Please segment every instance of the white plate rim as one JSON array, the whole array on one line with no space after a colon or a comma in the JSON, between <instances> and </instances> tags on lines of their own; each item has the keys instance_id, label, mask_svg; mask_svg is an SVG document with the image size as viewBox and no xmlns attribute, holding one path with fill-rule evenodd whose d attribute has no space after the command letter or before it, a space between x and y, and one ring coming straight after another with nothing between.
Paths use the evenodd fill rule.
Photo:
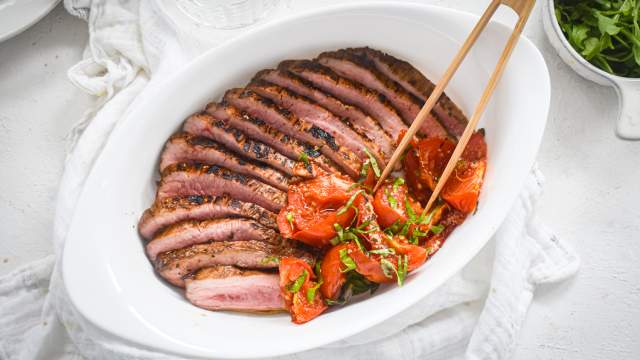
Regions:
<instances>
[{"instance_id":1,"label":"white plate rim","mask_svg":"<svg viewBox=\"0 0 640 360\"><path fill-rule=\"evenodd\" d=\"M61 0L39 0L34 4L38 7L37 12L31 13L25 15L25 11L30 10L34 6L33 1L24 2L24 1L17 0L15 3L4 9L0 10L0 42L7 40L21 33L39 21L55 8ZM5 27L2 25L7 17L12 17L14 16L22 16L21 22L13 27Z\"/></svg>"}]
</instances>

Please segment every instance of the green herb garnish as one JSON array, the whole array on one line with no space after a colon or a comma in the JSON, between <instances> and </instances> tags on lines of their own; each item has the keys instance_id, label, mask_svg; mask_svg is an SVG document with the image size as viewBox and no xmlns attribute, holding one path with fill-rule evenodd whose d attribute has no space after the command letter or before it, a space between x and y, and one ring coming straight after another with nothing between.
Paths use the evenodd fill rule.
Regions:
<instances>
[{"instance_id":1,"label":"green herb garnish","mask_svg":"<svg viewBox=\"0 0 640 360\"><path fill-rule=\"evenodd\" d=\"M574 49L592 64L609 73L626 77L640 77L640 27L639 23L640 11L640 1L634 0L557 0L555 7L555 14L559 24L565 36Z\"/></svg>"},{"instance_id":2,"label":"green herb garnish","mask_svg":"<svg viewBox=\"0 0 640 360\"><path fill-rule=\"evenodd\" d=\"M364 191L365 190L358 190L352 195L345 205L340 208L337 212L336 215L338 215L338 216L343 214L352 206L355 199L358 195Z\"/></svg>"},{"instance_id":3,"label":"green herb garnish","mask_svg":"<svg viewBox=\"0 0 640 360\"><path fill-rule=\"evenodd\" d=\"M378 178L381 176L381 172L379 167L377 161L371 152L365 146L364 150L367 155L369 158L368 160L373 170L376 177Z\"/></svg>"},{"instance_id":4,"label":"green herb garnish","mask_svg":"<svg viewBox=\"0 0 640 360\"><path fill-rule=\"evenodd\" d=\"M308 275L308 273L306 269L305 269L299 277L288 287L288 291L292 293L295 293L299 291L304 283Z\"/></svg>"},{"instance_id":5,"label":"green herb garnish","mask_svg":"<svg viewBox=\"0 0 640 360\"><path fill-rule=\"evenodd\" d=\"M303 152L300 153L299 158L298 160L304 162L304 164L308 166L309 164L309 157L307 153L303 151Z\"/></svg>"},{"instance_id":6,"label":"green herb garnish","mask_svg":"<svg viewBox=\"0 0 640 360\"><path fill-rule=\"evenodd\" d=\"M264 265L271 263L279 264L280 262L280 261L279 257L275 256L268 256L264 258L259 262Z\"/></svg>"},{"instance_id":7,"label":"green herb garnish","mask_svg":"<svg viewBox=\"0 0 640 360\"><path fill-rule=\"evenodd\" d=\"M399 187L405 183L405 180L401 177L399 177L395 179L393 185L393 191L394 193L398 191Z\"/></svg>"},{"instance_id":8,"label":"green herb garnish","mask_svg":"<svg viewBox=\"0 0 640 360\"><path fill-rule=\"evenodd\" d=\"M387 188L385 188L385 195L387 198L387 200L392 208L395 209L397 209L398 203L396 198L390 194Z\"/></svg>"},{"instance_id":9,"label":"green herb garnish","mask_svg":"<svg viewBox=\"0 0 640 360\"><path fill-rule=\"evenodd\" d=\"M340 271L344 272L348 272L352 270L356 269L356 265L353 259L348 255L347 250L348 249L341 249L339 252L340 259L345 268L345 269Z\"/></svg>"},{"instance_id":10,"label":"green herb garnish","mask_svg":"<svg viewBox=\"0 0 640 360\"><path fill-rule=\"evenodd\" d=\"M431 227L430 230L432 233L437 234L441 233L444 229L444 226L442 225L435 225Z\"/></svg>"},{"instance_id":11,"label":"green herb garnish","mask_svg":"<svg viewBox=\"0 0 640 360\"><path fill-rule=\"evenodd\" d=\"M294 218L292 213L291 212L287 212L286 215L286 219L290 225L293 230L294 228L294 223L293 225Z\"/></svg>"}]
</instances>

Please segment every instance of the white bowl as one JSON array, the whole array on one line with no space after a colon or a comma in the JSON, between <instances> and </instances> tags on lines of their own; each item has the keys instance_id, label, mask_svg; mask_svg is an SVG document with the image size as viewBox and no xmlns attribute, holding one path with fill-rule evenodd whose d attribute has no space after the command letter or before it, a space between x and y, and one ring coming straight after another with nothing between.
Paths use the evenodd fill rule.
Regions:
<instances>
[{"instance_id":1,"label":"white bowl","mask_svg":"<svg viewBox=\"0 0 640 360\"><path fill-rule=\"evenodd\" d=\"M350 46L372 46L408 60L433 79L438 79L477 20L476 16L447 9L404 3L375 3L334 7L311 12L265 25L201 56L152 94L147 94L114 131L86 182L64 249L63 274L67 290L73 303L80 313L105 331L137 344L186 356L222 358L253 358L295 353L334 342L379 324L414 304L434 290L468 263L498 228L518 194L533 163L544 131L550 99L549 77L543 58L531 42L523 37L518 46L481 124L486 129L489 152L488 170L477 213L456 230L444 246L427 264L411 275L404 287L385 287L374 296L329 312L304 325L292 325L287 314L263 316L226 312L208 312L189 304L180 291L168 285L156 276L145 254L135 227L141 212L153 202L158 157L165 141L180 125L183 119L223 93L225 89L243 84L258 70L276 65L280 60L313 56L324 50ZM492 22L447 89L449 94L468 114L476 103L511 29L502 25Z\"/></svg>"},{"instance_id":2,"label":"white bowl","mask_svg":"<svg viewBox=\"0 0 640 360\"><path fill-rule=\"evenodd\" d=\"M586 79L597 83L601 85L614 87L618 95L619 103L619 113L616 128L616 133L620 138L628 140L640 140L640 79L636 78L626 78L610 74L593 65L586 60L573 48L564 35L555 15L554 4L554 0L544 0L542 17L545 31L550 42L564 62L580 75Z\"/></svg>"}]
</instances>

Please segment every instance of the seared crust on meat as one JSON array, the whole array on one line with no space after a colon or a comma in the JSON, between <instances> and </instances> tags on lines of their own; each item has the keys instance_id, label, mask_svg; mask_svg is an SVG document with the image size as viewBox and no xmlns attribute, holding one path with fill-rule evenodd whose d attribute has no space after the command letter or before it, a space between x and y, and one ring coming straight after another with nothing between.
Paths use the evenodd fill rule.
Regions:
<instances>
[{"instance_id":1,"label":"seared crust on meat","mask_svg":"<svg viewBox=\"0 0 640 360\"><path fill-rule=\"evenodd\" d=\"M344 102L358 107L370 115L391 135L393 139L398 139L399 135L407 128L402 119L395 109L384 96L361 85L338 75L330 69L316 62L305 60L288 60L280 63L277 68L291 72L303 78L312 83L317 87L329 93Z\"/></svg>"},{"instance_id":2,"label":"seared crust on meat","mask_svg":"<svg viewBox=\"0 0 640 360\"><path fill-rule=\"evenodd\" d=\"M170 197L196 195L205 195L220 196L226 194L242 201L254 203L271 211L278 212L286 202L286 193L251 177L231 171L217 165L187 164L181 163L168 166L162 173L162 178L158 186L157 199L161 200Z\"/></svg>"},{"instance_id":3,"label":"seared crust on meat","mask_svg":"<svg viewBox=\"0 0 640 360\"><path fill-rule=\"evenodd\" d=\"M200 163L210 165L219 165L241 174L252 176L262 181L283 191L287 191L289 182L289 177L267 165L254 162L241 158L214 140L204 137L199 137L185 132L181 132L173 135L166 144L161 157L161 163L160 167L161 171L172 164L183 163Z\"/></svg>"},{"instance_id":4,"label":"seared crust on meat","mask_svg":"<svg viewBox=\"0 0 640 360\"><path fill-rule=\"evenodd\" d=\"M435 85L410 63L396 58L383 52L366 47L346 49L346 51L362 55L371 61L377 69L400 85L423 102L426 101L435 87ZM451 135L459 137L463 132L468 120L464 114L456 104L444 93L443 93L433 110Z\"/></svg>"},{"instance_id":5,"label":"seared crust on meat","mask_svg":"<svg viewBox=\"0 0 640 360\"><path fill-rule=\"evenodd\" d=\"M421 101L409 93L398 84L376 69L375 65L364 56L360 56L353 52L349 52L345 50L339 50L321 53L316 60L322 64L328 67L341 76L345 77L377 92L384 96L394 107L402 117L406 124L411 125L414 120L417 116L422 106ZM420 131L423 135L434 136L448 136L447 131L433 114L429 114L421 126Z\"/></svg>"},{"instance_id":6,"label":"seared crust on meat","mask_svg":"<svg viewBox=\"0 0 640 360\"><path fill-rule=\"evenodd\" d=\"M291 256L307 260L312 263L314 258L305 251L297 247L292 242L284 241L277 246L266 242L249 240L251 241L214 242L194 245L186 248L169 251L158 255L155 262L155 268L166 280L177 286L184 287L184 279L194 272L202 268L217 265L231 265L245 268L262 269L275 269L279 265L272 259L287 256Z\"/></svg>"},{"instance_id":7,"label":"seared crust on meat","mask_svg":"<svg viewBox=\"0 0 640 360\"><path fill-rule=\"evenodd\" d=\"M362 137L346 122L316 103L304 97L298 95L283 87L261 80L254 80L247 87L247 89L271 100L281 108L290 112L298 118L324 130L333 136L337 142L348 148L361 158L367 158L366 149L373 153L379 163L385 164L382 153L378 145L372 142L367 137Z\"/></svg>"},{"instance_id":8,"label":"seared crust on meat","mask_svg":"<svg viewBox=\"0 0 640 360\"><path fill-rule=\"evenodd\" d=\"M227 217L238 217L251 219L269 228L277 229L276 214L265 209L255 204L242 201L226 196L192 195L181 197L172 197L157 201L152 206L144 212L138 225L139 233L146 239L151 239L156 233L170 225L187 220L200 220Z\"/></svg>"},{"instance_id":9,"label":"seared crust on meat","mask_svg":"<svg viewBox=\"0 0 640 360\"><path fill-rule=\"evenodd\" d=\"M238 108L248 113L255 118L259 118L278 130L283 133L315 146L326 156L337 164L344 171L353 178L357 178L362 162L354 153L337 142L335 138L328 132L314 125L300 119L287 110L280 108L270 100L261 96L250 90L236 89L230 89L225 94L224 99Z\"/></svg>"},{"instance_id":10,"label":"seared crust on meat","mask_svg":"<svg viewBox=\"0 0 640 360\"><path fill-rule=\"evenodd\" d=\"M386 157L386 161L391 155L395 147L395 142L391 137L380 125L377 121L356 107L345 103L331 95L317 88L310 82L282 69L267 69L259 72L255 75L254 80L263 80L286 88L293 92L312 100L346 121L359 134L378 144L382 152Z\"/></svg>"}]
</instances>

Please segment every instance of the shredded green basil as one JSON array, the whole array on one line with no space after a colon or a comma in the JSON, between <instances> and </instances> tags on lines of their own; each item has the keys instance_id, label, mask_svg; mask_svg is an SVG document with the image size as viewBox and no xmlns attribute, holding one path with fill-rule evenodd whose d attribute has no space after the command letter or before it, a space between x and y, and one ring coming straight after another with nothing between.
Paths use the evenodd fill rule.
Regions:
<instances>
[{"instance_id":1,"label":"shredded green basil","mask_svg":"<svg viewBox=\"0 0 640 360\"><path fill-rule=\"evenodd\" d=\"M342 263L345 267L346 268L340 271L344 272L348 272L352 270L356 269L356 265L354 261L348 254L347 249L341 249L339 252L340 259Z\"/></svg>"},{"instance_id":2,"label":"shredded green basil","mask_svg":"<svg viewBox=\"0 0 640 360\"><path fill-rule=\"evenodd\" d=\"M343 214L352 206L354 201L355 201L355 198L365 190L358 190L353 194L344 206L343 206L339 209L338 210L336 214L338 216Z\"/></svg>"},{"instance_id":3,"label":"shredded green basil","mask_svg":"<svg viewBox=\"0 0 640 360\"><path fill-rule=\"evenodd\" d=\"M371 152L365 146L364 150L367 155L369 158L368 160L371 165L372 168L377 179L381 176L381 172L379 167L377 161Z\"/></svg>"},{"instance_id":4,"label":"shredded green basil","mask_svg":"<svg viewBox=\"0 0 640 360\"><path fill-rule=\"evenodd\" d=\"M309 164L309 157L307 153L303 151L303 152L300 153L299 158L298 160L304 162L304 164L308 166Z\"/></svg>"},{"instance_id":5,"label":"shredded green basil","mask_svg":"<svg viewBox=\"0 0 640 360\"><path fill-rule=\"evenodd\" d=\"M288 291L292 293L295 293L299 291L304 283L308 275L309 275L306 269L305 269L299 277L288 287Z\"/></svg>"}]
</instances>

